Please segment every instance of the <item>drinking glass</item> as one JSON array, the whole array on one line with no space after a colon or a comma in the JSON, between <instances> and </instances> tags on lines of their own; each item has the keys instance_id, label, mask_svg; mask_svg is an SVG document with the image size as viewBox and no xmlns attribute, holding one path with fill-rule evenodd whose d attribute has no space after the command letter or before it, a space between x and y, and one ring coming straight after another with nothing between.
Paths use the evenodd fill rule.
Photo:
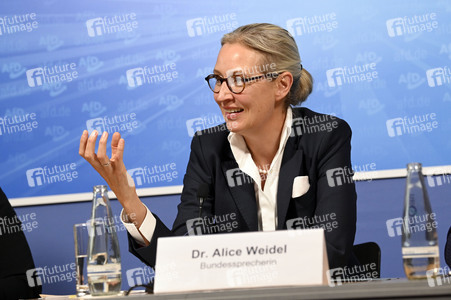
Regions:
<instances>
[{"instance_id":1,"label":"drinking glass","mask_svg":"<svg viewBox=\"0 0 451 300\"><path fill-rule=\"evenodd\" d=\"M77 274L76 283L76 289L77 297L81 297L89 294L88 282L87 271L87 253L89 237L86 223L74 224L74 236L75 250L76 270Z\"/></svg>"}]
</instances>

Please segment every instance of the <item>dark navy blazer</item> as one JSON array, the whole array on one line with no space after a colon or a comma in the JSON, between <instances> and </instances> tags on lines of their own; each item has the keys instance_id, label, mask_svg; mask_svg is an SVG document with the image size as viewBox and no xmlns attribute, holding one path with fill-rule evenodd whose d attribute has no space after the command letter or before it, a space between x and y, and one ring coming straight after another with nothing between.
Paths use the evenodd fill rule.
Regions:
<instances>
[{"instance_id":1,"label":"dark navy blazer","mask_svg":"<svg viewBox=\"0 0 451 300\"><path fill-rule=\"evenodd\" d=\"M336 221L334 229L324 231L330 268L343 267L348 264L352 251L356 228L356 195L355 186L352 180L352 171L350 155L351 149L351 129L346 122L338 118L316 113L306 108L293 108L293 122L292 133L286 144L280 169L277 196L277 213L278 221L277 230L287 229L287 221L297 218L303 218L309 226L317 226L321 224L313 224L311 220L323 220L328 216L328 221ZM149 246L141 247L129 234L129 250L145 263L153 267L155 263L157 240L161 237L187 235L187 220L199 217L199 202L197 194L200 185L208 184L210 193L202 207L202 217L220 216L235 213L236 225L232 232L258 231L258 212L253 182L250 178L240 185L228 183L227 172L238 167L231 150L227 137L229 133L223 124L196 134L192 141L189 161L184 179L184 185L176 219L170 231L156 215L157 224ZM310 187L306 193L298 197L292 198L293 180L299 176L308 176Z\"/></svg>"}]
</instances>

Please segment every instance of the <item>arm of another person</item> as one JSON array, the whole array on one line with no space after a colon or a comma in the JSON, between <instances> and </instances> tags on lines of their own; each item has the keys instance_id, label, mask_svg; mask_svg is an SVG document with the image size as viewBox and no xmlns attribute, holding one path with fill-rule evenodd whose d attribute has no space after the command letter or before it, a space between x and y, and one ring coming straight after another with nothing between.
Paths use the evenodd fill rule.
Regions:
<instances>
[{"instance_id":1,"label":"arm of another person","mask_svg":"<svg viewBox=\"0 0 451 300\"><path fill-rule=\"evenodd\" d=\"M339 125L335 129L324 135L318 150L317 206L315 212L316 216L326 217L330 220L329 225L336 224L330 230L326 230L325 234L328 256L331 269L339 267L343 267L347 265L351 256L356 230L356 203L357 197L355 189L355 185L352 179L353 174L350 155L351 153L351 130L349 126L345 121L337 119ZM334 172L343 173L341 177L341 182L334 182L333 176Z\"/></svg>"}]
</instances>

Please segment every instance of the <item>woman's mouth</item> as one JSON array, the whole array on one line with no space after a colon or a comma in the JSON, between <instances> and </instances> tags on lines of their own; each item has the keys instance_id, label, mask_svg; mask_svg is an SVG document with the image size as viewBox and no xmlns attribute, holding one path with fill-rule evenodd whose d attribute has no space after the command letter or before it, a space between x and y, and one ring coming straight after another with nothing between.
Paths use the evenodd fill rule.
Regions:
<instances>
[{"instance_id":1,"label":"woman's mouth","mask_svg":"<svg viewBox=\"0 0 451 300\"><path fill-rule=\"evenodd\" d=\"M237 108L235 109L224 109L226 119L233 120L237 118L239 114L243 112L245 110Z\"/></svg>"}]
</instances>

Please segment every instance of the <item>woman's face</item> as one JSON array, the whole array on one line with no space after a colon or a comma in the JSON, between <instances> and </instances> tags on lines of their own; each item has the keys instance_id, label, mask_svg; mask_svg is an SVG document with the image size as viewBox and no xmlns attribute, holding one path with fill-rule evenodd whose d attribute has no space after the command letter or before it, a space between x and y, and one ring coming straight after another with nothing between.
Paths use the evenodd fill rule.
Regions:
<instances>
[{"instance_id":1,"label":"woman's face","mask_svg":"<svg viewBox=\"0 0 451 300\"><path fill-rule=\"evenodd\" d=\"M276 86L275 82L264 79L257 80L245 83L245 88L242 93L238 94L232 93L224 81L219 92L214 94L214 98L220 108L229 130L244 135L257 133L265 129L274 118L273 114L277 103L282 101L277 101L275 96L276 90ZM263 70L261 64L263 58L261 54L247 47L237 43L231 44L224 44L220 50L214 70L214 74L220 75L221 77L225 78L231 75L231 71L238 69L243 70L244 77L251 77L263 74L258 70Z\"/></svg>"}]
</instances>

